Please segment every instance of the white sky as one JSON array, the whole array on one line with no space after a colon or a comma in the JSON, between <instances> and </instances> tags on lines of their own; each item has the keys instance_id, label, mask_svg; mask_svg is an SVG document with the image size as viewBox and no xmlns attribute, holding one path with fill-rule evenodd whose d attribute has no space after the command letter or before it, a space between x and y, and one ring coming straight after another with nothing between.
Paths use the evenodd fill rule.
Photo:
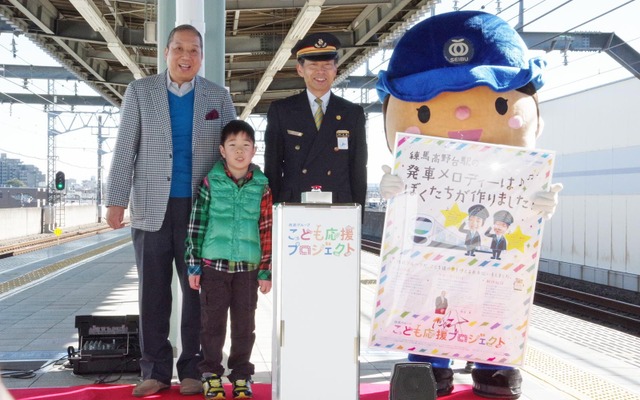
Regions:
<instances>
[{"instance_id":1,"label":"white sky","mask_svg":"<svg viewBox=\"0 0 640 400\"><path fill-rule=\"evenodd\" d=\"M524 31L561 32L569 30L576 32L614 32L636 50L640 52L640 24L633 20L640 15L640 2L633 0L526 0L525 5L525 25ZM543 101L630 77L630 73L604 53L568 53L566 66L562 54L556 51L546 55L548 66L545 85L540 92L540 97ZM0 105L0 117L2 121L0 132L0 153L7 153L7 157L23 159L23 163L37 165L44 174L47 170L47 118L42 105L9 105L5 103ZM65 171L67 179L85 180L97 175L97 128L86 128L57 136L57 169ZM23 37L6 34L0 34L0 64L45 65L56 65L54 61ZM369 183L378 183L381 176L380 165L391 162L382 130L382 115L369 114L368 130L369 152ZM454 4L466 10L482 9L494 14L499 4L503 11L498 15L514 26L517 21L518 6L515 0L504 1L488 0L443 0L436 7L436 14L452 11ZM95 94L85 84L70 82L56 82L56 94L70 94L77 90L82 94ZM10 93L20 92L23 83L0 76L0 91ZM28 84L35 93L47 93L47 81L35 81ZM369 62L369 68L374 72L386 67L379 58ZM104 178L109 170L110 154L103 156ZM115 137L116 129L104 129L102 135ZM104 142L104 150L110 151L114 142L113 138ZM345 96L351 100L357 100L360 92ZM16 41L16 58L12 52L12 38ZM619 6L623 6L604 16L599 16ZM59 110L70 111L69 107L59 106ZM378 100L375 94L370 93L372 101ZM553 13L542 16L555 8Z\"/></svg>"}]
</instances>

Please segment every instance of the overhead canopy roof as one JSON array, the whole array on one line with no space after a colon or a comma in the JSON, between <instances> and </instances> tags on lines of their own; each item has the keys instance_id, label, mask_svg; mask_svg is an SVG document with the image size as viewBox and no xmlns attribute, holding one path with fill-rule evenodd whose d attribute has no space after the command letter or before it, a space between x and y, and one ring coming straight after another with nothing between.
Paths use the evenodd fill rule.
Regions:
<instances>
[{"instance_id":1,"label":"overhead canopy roof","mask_svg":"<svg viewBox=\"0 0 640 400\"><path fill-rule=\"evenodd\" d=\"M434 0L225 0L226 12L225 41L225 85L229 88L239 116L246 117L250 113L265 113L271 101L291 95L305 87L295 70L295 61L290 55L290 49L297 39L307 33L330 31L342 41L337 84L359 88L375 84L375 77L347 77L377 48L390 48L409 23L428 11ZM157 73L157 47L164 48L164 37L156 44L152 34L157 18L157 0L0 0L0 32L12 32L26 35L60 63L70 76L87 83L99 93L107 104L120 106L126 86L133 79ZM613 34L577 34L535 33L522 35L529 46L533 43L538 49L550 50L554 49L595 51L604 50L626 66L635 66L631 72L639 78L638 54ZM61 71L41 69L39 77L57 79ZM5 73L13 67L8 66L1 72ZM37 70L29 69L32 78ZM90 104L99 104L93 99Z\"/></svg>"},{"instance_id":2,"label":"overhead canopy roof","mask_svg":"<svg viewBox=\"0 0 640 400\"><path fill-rule=\"evenodd\" d=\"M225 85L229 87L239 115L265 112L272 100L288 96L304 88L304 81L296 76L295 61L290 55L290 49L297 39L306 33L328 31L338 36L343 45L339 66L339 82L353 68L368 50L380 46L383 39L412 16L428 6L429 0L286 0L226 0ZM0 0L0 32L24 33L55 59L73 76L89 84L112 105L119 106L127 84L136 78L157 73L157 47L164 48L164 38L159 38L158 46L148 38L157 18L157 6L155 0ZM349 84L362 86L367 82L350 80Z\"/></svg>"}]
</instances>

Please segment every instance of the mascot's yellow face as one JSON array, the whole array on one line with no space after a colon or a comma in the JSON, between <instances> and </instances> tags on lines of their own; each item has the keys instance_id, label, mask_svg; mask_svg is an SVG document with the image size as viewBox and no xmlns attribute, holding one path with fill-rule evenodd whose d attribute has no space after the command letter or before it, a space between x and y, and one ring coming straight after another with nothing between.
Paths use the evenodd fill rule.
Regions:
<instances>
[{"instance_id":1,"label":"mascot's yellow face","mask_svg":"<svg viewBox=\"0 0 640 400\"><path fill-rule=\"evenodd\" d=\"M535 140L542 130L543 124L539 114L536 96L514 91L498 93L485 86L480 86L461 92L444 92L424 103L405 102L390 95L386 107L383 111L385 116L385 128L389 149L394 149L396 132L403 132L456 139L531 148L535 148Z\"/></svg>"}]
</instances>

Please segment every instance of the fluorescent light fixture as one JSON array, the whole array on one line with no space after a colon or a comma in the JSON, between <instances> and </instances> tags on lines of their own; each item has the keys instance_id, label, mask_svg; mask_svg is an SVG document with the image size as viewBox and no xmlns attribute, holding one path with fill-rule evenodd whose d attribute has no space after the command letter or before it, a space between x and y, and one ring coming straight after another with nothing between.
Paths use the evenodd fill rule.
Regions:
<instances>
[{"instance_id":1,"label":"fluorescent light fixture","mask_svg":"<svg viewBox=\"0 0 640 400\"><path fill-rule=\"evenodd\" d=\"M353 69L350 68L338 76L334 81L334 86L336 86L343 82L356 69L361 66L364 61L372 57L381 49L393 48L395 46L395 42L409 29L428 17L431 13L431 7L436 3L433 1L428 1L404 21L395 25L391 32L384 36L379 42L377 48L373 48L366 50L355 64Z\"/></svg>"},{"instance_id":2,"label":"fluorescent light fixture","mask_svg":"<svg viewBox=\"0 0 640 400\"><path fill-rule=\"evenodd\" d=\"M124 47L117 43L108 43L108 47L109 49L123 66L129 67L134 64L128 52Z\"/></svg>"},{"instance_id":3,"label":"fluorescent light fixture","mask_svg":"<svg viewBox=\"0 0 640 400\"><path fill-rule=\"evenodd\" d=\"M86 21L87 21L94 31L99 32L105 32L111 29L110 28L107 22L102 15L100 11L97 7L92 0L69 0L74 6Z\"/></svg>"},{"instance_id":4,"label":"fluorescent light fixture","mask_svg":"<svg viewBox=\"0 0 640 400\"><path fill-rule=\"evenodd\" d=\"M277 72L281 69L290 57L292 47L307 34L309 30L321 13L321 7L325 0L308 0L296 18L284 40L252 94L246 106L241 114L240 119L246 119L250 114L259 101L263 94L268 88Z\"/></svg>"},{"instance_id":5,"label":"fluorescent light fixture","mask_svg":"<svg viewBox=\"0 0 640 400\"><path fill-rule=\"evenodd\" d=\"M308 31L319 16L321 12L321 6L308 6L303 8L298 16L294 22L291 30L289 31L288 36L296 41L302 39L306 35Z\"/></svg>"},{"instance_id":6,"label":"fluorescent light fixture","mask_svg":"<svg viewBox=\"0 0 640 400\"><path fill-rule=\"evenodd\" d=\"M265 76L267 77L263 77L257 86L255 91L262 93L266 91L273 80L273 76Z\"/></svg>"},{"instance_id":7,"label":"fluorescent light fixture","mask_svg":"<svg viewBox=\"0 0 640 400\"><path fill-rule=\"evenodd\" d=\"M283 50L281 49L276 55L273 59L268 68L273 71L274 71L274 73L280 70L285 63L287 62L291 55L291 51L288 49Z\"/></svg>"},{"instance_id":8,"label":"fluorescent light fixture","mask_svg":"<svg viewBox=\"0 0 640 400\"><path fill-rule=\"evenodd\" d=\"M108 43L108 47L109 49L123 66L127 67L132 72L135 79L139 79L147 75L141 69L131 56L127 49L120 43Z\"/></svg>"}]
</instances>

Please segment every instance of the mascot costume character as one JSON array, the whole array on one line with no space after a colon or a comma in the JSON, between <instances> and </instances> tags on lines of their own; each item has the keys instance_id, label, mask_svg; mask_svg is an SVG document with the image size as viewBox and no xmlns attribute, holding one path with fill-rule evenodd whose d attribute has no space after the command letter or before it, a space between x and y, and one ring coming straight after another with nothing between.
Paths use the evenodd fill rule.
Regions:
<instances>
[{"instance_id":1,"label":"mascot costume character","mask_svg":"<svg viewBox=\"0 0 640 400\"><path fill-rule=\"evenodd\" d=\"M454 139L533 148L543 126L539 113L537 91L543 85L542 72L545 63L541 58L528 58L526 46L516 31L503 20L491 14L475 11L457 11L431 17L409 29L396 45L387 70L380 72L377 89L383 108L385 130L389 149L394 148L396 132L405 132ZM519 369L507 366L476 363L472 371L473 390L476 395L489 398L516 399L521 395L521 375ZM438 396L446 396L453 391L453 372L450 359L409 354L409 361L430 362L436 379ZM536 194L533 209L550 219L557 203L557 194L562 188L562 184L553 184L549 191ZM392 174L389 166L383 166L384 173L380 186L382 197L389 198L404 190L402 179Z\"/></svg>"}]
</instances>

